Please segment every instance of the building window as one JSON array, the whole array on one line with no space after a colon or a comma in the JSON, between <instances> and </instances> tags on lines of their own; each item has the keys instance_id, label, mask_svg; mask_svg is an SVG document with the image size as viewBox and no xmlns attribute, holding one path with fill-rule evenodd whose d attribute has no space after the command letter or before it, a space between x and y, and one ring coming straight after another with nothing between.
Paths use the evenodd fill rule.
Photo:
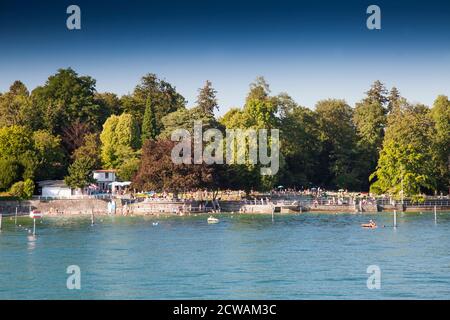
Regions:
<instances>
[{"instance_id":1,"label":"building window","mask_svg":"<svg viewBox=\"0 0 450 320\"><path fill-rule=\"evenodd\" d=\"M109 179L109 173L107 172L105 172L105 179Z\"/></svg>"}]
</instances>

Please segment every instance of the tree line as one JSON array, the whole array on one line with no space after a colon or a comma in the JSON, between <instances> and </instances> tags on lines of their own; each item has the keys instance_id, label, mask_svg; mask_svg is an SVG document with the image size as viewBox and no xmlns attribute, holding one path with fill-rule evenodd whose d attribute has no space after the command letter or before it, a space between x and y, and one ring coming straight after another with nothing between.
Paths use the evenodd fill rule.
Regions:
<instances>
[{"instance_id":1,"label":"tree line","mask_svg":"<svg viewBox=\"0 0 450 320\"><path fill-rule=\"evenodd\" d=\"M63 179L72 188L83 188L92 183L92 169L117 169L120 179L133 181L133 187L139 190L183 191L201 188L220 189L267 190L279 185L300 189L320 186L327 189L344 189L398 195L403 191L405 196L425 193L448 192L450 177L450 103L447 96L439 95L432 106L409 103L395 87L389 90L379 81L374 81L363 98L352 107L343 99L326 99L317 102L313 109L297 104L287 93L272 94L266 79L259 77L251 84L243 106L231 108L221 118L213 115L219 108L215 90L209 80L199 89L197 101L191 107L173 85L154 74L145 74L131 93L121 96L109 92L101 93L96 91L96 82L92 77L79 75L71 68L59 70L43 84L30 92L22 82L16 80L7 91L0 94L0 191L19 197L29 197L34 191L34 180ZM200 165L174 165L169 157L174 143L169 139L175 129L182 128L191 130L195 120L202 120L203 128L230 129L279 129L281 144L280 170L276 176L261 176L258 164Z\"/></svg>"}]
</instances>

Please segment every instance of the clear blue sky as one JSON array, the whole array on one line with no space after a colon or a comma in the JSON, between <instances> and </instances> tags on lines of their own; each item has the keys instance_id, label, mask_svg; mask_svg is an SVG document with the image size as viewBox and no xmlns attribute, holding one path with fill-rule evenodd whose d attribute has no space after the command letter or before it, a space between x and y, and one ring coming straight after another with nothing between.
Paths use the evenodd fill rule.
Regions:
<instances>
[{"instance_id":1,"label":"clear blue sky","mask_svg":"<svg viewBox=\"0 0 450 320\"><path fill-rule=\"evenodd\" d=\"M438 94L450 94L450 1L429 0L425 1L288 1L240 0L216 1L212 0L138 1L0 1L0 91L5 91L14 80L21 80L31 89L41 84L59 68L71 67L81 74L96 78L98 91L110 91L121 95L132 91L142 75L149 72L155 73L175 85L178 91L193 105L199 87L209 78L217 90L222 115L230 106L242 106L250 82L258 75L262 75L269 81L273 93L286 92L302 105L313 107L318 100L329 97L346 99L351 105L360 99L373 81L379 79L389 87L396 85L409 101L430 104ZM71 4L79 4L82 12L82 31L69 31L66 27L66 7ZM382 14L382 30L371 31L366 28L366 7L371 4L380 5Z\"/></svg>"}]
</instances>

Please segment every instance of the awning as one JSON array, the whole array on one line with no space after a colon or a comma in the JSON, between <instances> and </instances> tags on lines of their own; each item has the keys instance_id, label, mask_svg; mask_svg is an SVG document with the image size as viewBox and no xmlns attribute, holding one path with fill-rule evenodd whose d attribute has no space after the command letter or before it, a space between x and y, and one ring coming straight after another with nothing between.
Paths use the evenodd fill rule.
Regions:
<instances>
[{"instance_id":1,"label":"awning","mask_svg":"<svg viewBox=\"0 0 450 320\"><path fill-rule=\"evenodd\" d=\"M131 182L130 181L127 181L123 182L114 182L107 184L110 186L114 188L115 187L125 187L131 185Z\"/></svg>"}]
</instances>

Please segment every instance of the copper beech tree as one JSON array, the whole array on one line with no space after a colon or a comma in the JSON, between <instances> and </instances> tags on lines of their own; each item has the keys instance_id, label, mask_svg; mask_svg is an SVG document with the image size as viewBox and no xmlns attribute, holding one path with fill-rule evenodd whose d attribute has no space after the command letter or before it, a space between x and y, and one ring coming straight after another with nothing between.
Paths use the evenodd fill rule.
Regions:
<instances>
[{"instance_id":1,"label":"copper beech tree","mask_svg":"<svg viewBox=\"0 0 450 320\"><path fill-rule=\"evenodd\" d=\"M142 191L163 191L177 193L182 191L193 190L201 188L206 188L212 185L214 171L212 166L204 164L175 164L171 158L171 153L175 143L169 140L147 140L142 149L141 165L132 182L132 187L137 190Z\"/></svg>"}]
</instances>

